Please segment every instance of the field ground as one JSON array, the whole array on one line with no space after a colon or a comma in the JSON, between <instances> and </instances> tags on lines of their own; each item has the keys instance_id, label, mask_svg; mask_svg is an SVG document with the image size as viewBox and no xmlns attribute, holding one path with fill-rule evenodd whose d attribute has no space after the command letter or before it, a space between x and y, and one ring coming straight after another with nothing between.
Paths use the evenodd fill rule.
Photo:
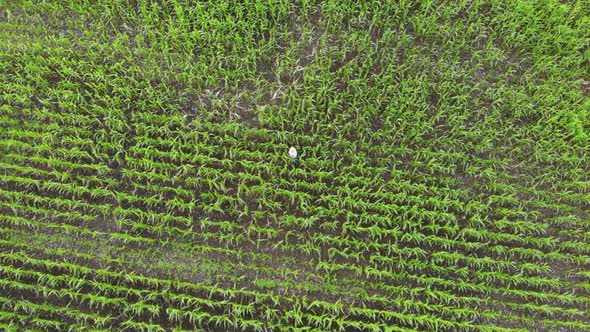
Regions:
<instances>
[{"instance_id":1,"label":"field ground","mask_svg":"<svg viewBox=\"0 0 590 332\"><path fill-rule=\"evenodd\" d=\"M586 1L529 0L417 1L244 1L237 5L232 1L70 1L0 0L0 329L42 331L118 330L139 331L197 330L218 331L590 331L590 3ZM291 145L299 149L299 164L294 167L286 154Z\"/></svg>"}]
</instances>

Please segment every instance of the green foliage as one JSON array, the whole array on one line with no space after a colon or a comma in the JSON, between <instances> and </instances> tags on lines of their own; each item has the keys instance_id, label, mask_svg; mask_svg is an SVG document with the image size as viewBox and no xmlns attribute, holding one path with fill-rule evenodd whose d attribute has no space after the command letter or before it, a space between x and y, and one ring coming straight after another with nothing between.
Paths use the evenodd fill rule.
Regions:
<instances>
[{"instance_id":1,"label":"green foliage","mask_svg":"<svg viewBox=\"0 0 590 332\"><path fill-rule=\"evenodd\" d=\"M589 5L584 1L356 1L155 1L4 1L0 7L0 324L1 330L108 330L151 331L185 330L298 331L505 331L589 329L590 193ZM297 168L292 166L286 153L291 145L299 151Z\"/></svg>"}]
</instances>

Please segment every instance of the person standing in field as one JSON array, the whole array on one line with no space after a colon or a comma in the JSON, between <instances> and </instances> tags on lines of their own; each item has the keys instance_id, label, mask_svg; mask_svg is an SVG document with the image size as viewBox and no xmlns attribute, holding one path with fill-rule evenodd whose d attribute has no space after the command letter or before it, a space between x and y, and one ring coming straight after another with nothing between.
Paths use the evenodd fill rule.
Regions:
<instances>
[{"instance_id":1,"label":"person standing in field","mask_svg":"<svg viewBox=\"0 0 590 332\"><path fill-rule=\"evenodd\" d=\"M293 166L297 166L298 164L298 158L297 160L298 153L295 147L290 147L288 153L288 154L291 159L292 164Z\"/></svg>"}]
</instances>

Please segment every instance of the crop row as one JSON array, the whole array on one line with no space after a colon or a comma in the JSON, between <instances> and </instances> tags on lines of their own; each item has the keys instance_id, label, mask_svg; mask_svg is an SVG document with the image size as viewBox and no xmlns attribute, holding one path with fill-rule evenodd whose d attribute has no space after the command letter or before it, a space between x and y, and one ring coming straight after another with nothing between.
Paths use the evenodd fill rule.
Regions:
<instances>
[{"instance_id":1,"label":"crop row","mask_svg":"<svg viewBox=\"0 0 590 332\"><path fill-rule=\"evenodd\" d=\"M576 301L575 298L570 298L572 299L566 300L562 295L561 297L557 297L557 299L560 299L565 301L567 301L563 303L567 303L573 300ZM543 296L537 297L539 299L545 299L546 302L548 294ZM369 272L374 273L378 273L378 271L376 270L368 270ZM320 266L324 266L326 264L324 264ZM396 277L399 279L400 276ZM547 310L550 312L552 312L553 311ZM553 297L553 295L552 295L549 297ZM531 294L526 294L529 295L533 295ZM444 294L446 293L442 293L440 294ZM578 300L582 300L581 298ZM447 295L449 295L448 292ZM517 305L515 304L514 304L512 305ZM382 275L381 273L380 275ZM467 285L466 283L465 285ZM441 297L440 299L442 299ZM380 277L381 279L381 276Z\"/></svg>"}]
</instances>

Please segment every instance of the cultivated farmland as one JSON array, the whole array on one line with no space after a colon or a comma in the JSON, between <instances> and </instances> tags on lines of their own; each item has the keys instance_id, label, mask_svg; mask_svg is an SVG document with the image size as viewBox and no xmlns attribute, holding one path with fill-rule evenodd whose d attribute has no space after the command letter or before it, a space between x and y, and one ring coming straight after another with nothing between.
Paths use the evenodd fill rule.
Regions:
<instances>
[{"instance_id":1,"label":"cultivated farmland","mask_svg":"<svg viewBox=\"0 0 590 332\"><path fill-rule=\"evenodd\" d=\"M587 1L527 0L420 1L304 0L190 1L186 0L84 1L0 0L0 330L20 331L589 331L590 327L590 6ZM288 157L289 147L297 148L297 160Z\"/></svg>"}]
</instances>

